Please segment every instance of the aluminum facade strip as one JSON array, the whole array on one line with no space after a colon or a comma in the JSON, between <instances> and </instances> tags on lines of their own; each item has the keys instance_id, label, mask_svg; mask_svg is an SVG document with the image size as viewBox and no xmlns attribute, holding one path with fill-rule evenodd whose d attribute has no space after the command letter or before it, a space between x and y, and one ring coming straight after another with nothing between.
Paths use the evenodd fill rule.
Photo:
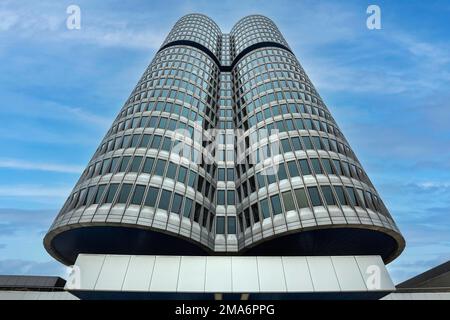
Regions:
<instances>
[{"instance_id":1,"label":"aluminum facade strip","mask_svg":"<svg viewBox=\"0 0 450 320\"><path fill-rule=\"evenodd\" d=\"M379 256L328 256L288 257L276 256L272 257L250 256L148 256L79 254L74 268L80 271L72 273L67 282L65 289L71 292L86 291L148 292L195 293L295 293L310 292L314 293L343 292L395 291L395 288L383 262Z\"/></svg>"}]
</instances>

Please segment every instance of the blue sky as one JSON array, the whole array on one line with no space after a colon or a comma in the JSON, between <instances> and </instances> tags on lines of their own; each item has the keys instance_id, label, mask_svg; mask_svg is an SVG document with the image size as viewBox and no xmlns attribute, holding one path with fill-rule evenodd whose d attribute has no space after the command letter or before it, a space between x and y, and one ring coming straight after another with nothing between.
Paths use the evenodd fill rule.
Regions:
<instances>
[{"instance_id":1,"label":"blue sky","mask_svg":"<svg viewBox=\"0 0 450 320\"><path fill-rule=\"evenodd\" d=\"M198 12L210 15L227 33L237 20L246 15L256 13L267 15L275 21L328 106L394 217L406 239L407 246L401 257L388 266L395 283L401 281L450 259L450 21L450 1L438 1L272 1L171 1L16 1L2 0L0 7L0 274L64 274L65 268L53 260L43 249L42 238L117 113L174 23L184 14ZM379 5L382 13L382 30L366 29L366 9L370 3ZM66 7L76 3L81 9L81 30L66 29Z\"/></svg>"}]
</instances>

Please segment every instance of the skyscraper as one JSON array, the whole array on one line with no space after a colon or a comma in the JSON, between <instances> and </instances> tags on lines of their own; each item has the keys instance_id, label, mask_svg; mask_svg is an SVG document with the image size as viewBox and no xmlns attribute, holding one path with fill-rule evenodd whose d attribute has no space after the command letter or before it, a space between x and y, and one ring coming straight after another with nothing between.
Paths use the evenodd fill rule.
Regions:
<instances>
[{"instance_id":1,"label":"skyscraper","mask_svg":"<svg viewBox=\"0 0 450 320\"><path fill-rule=\"evenodd\" d=\"M258 15L247 16L236 23L229 34L223 34L216 22L201 14L190 14L181 18L175 25L112 124L44 239L45 247L52 256L66 264L73 264L79 253L175 255L380 255L386 263L397 257L405 246L404 240L388 211L331 114L275 24L268 18Z\"/></svg>"}]
</instances>

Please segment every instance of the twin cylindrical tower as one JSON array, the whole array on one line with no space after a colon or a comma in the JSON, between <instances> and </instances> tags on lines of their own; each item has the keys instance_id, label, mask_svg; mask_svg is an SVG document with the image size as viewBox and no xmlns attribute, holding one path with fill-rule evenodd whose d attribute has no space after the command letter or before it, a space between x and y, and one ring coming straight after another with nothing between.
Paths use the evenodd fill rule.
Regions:
<instances>
[{"instance_id":1,"label":"twin cylindrical tower","mask_svg":"<svg viewBox=\"0 0 450 320\"><path fill-rule=\"evenodd\" d=\"M203 15L191 14L181 18L175 25L115 119L51 227L44 240L45 247L55 258L66 264L72 264L79 253L204 255L208 254L287 255L380 255L387 263L398 256L404 248L404 240L384 204L326 106L275 24L265 16L253 15L241 19L228 34L223 34L215 22Z\"/></svg>"}]
</instances>

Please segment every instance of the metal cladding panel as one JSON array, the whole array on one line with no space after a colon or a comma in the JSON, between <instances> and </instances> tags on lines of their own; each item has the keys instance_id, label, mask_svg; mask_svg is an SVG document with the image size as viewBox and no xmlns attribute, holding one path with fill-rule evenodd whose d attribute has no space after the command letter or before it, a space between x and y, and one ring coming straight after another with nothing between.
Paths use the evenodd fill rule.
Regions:
<instances>
[{"instance_id":1,"label":"metal cladding panel","mask_svg":"<svg viewBox=\"0 0 450 320\"><path fill-rule=\"evenodd\" d=\"M227 292L232 292L232 278L231 257L222 257L208 256L207 259L206 270L206 274L205 291L210 292L220 292L218 291Z\"/></svg>"},{"instance_id":2,"label":"metal cladding panel","mask_svg":"<svg viewBox=\"0 0 450 320\"><path fill-rule=\"evenodd\" d=\"M261 292L286 292L286 283L284 270L283 265L282 257L257 257L259 279L260 289Z\"/></svg>"},{"instance_id":3,"label":"metal cladding panel","mask_svg":"<svg viewBox=\"0 0 450 320\"><path fill-rule=\"evenodd\" d=\"M359 256L355 258L357 262L361 273L368 288L368 289L380 287L386 288L389 290L395 290L395 286L386 269L380 256Z\"/></svg>"},{"instance_id":4,"label":"metal cladding panel","mask_svg":"<svg viewBox=\"0 0 450 320\"><path fill-rule=\"evenodd\" d=\"M65 287L75 295L79 292L89 292L91 297L106 291L124 293L153 293L180 294L180 298L184 294L225 294L229 293L258 295L273 294L303 294L336 293L340 294L355 293L366 295L376 293L393 292L395 288L380 257L367 256L285 257L278 256L272 257L240 257L216 256L212 257L200 256L136 256L92 255L80 254L74 268L81 273L72 273ZM79 286L69 286L70 282ZM94 285L92 279L98 279ZM77 282L71 278L82 280Z\"/></svg>"},{"instance_id":5,"label":"metal cladding panel","mask_svg":"<svg viewBox=\"0 0 450 320\"><path fill-rule=\"evenodd\" d=\"M67 282L66 284L66 288L76 287L79 286L88 290L92 290L95 289L96 283L102 268L106 255L79 255L76 261L76 268L74 268L74 272Z\"/></svg>"},{"instance_id":6,"label":"metal cladding panel","mask_svg":"<svg viewBox=\"0 0 450 320\"><path fill-rule=\"evenodd\" d=\"M156 257L152 256L131 256L129 264L122 288L125 291L140 291L149 289Z\"/></svg>"},{"instance_id":7,"label":"metal cladding panel","mask_svg":"<svg viewBox=\"0 0 450 320\"><path fill-rule=\"evenodd\" d=\"M122 288L123 283L126 275L129 262L131 256L113 256L109 255L105 257L103 265L96 283L95 290L113 290L117 288Z\"/></svg>"},{"instance_id":8,"label":"metal cladding panel","mask_svg":"<svg viewBox=\"0 0 450 320\"><path fill-rule=\"evenodd\" d=\"M310 272L306 257L282 257L285 275L287 288L287 292L310 292L314 291L314 289Z\"/></svg>"},{"instance_id":9,"label":"metal cladding panel","mask_svg":"<svg viewBox=\"0 0 450 320\"><path fill-rule=\"evenodd\" d=\"M331 257L308 257L307 260L315 291L341 291L337 277L332 262Z\"/></svg>"},{"instance_id":10,"label":"metal cladding panel","mask_svg":"<svg viewBox=\"0 0 450 320\"><path fill-rule=\"evenodd\" d=\"M182 256L181 259L177 289L178 292L204 292L205 288L205 279L206 261L206 257L198 257Z\"/></svg>"},{"instance_id":11,"label":"metal cladding panel","mask_svg":"<svg viewBox=\"0 0 450 320\"><path fill-rule=\"evenodd\" d=\"M233 292L260 292L259 282L257 270L257 257L232 257L232 286Z\"/></svg>"},{"instance_id":12,"label":"metal cladding panel","mask_svg":"<svg viewBox=\"0 0 450 320\"><path fill-rule=\"evenodd\" d=\"M363 291L367 290L367 288L364 279L361 274L355 259L354 257L332 257L332 261L339 283L340 287L342 291Z\"/></svg>"},{"instance_id":13,"label":"metal cladding panel","mask_svg":"<svg viewBox=\"0 0 450 320\"><path fill-rule=\"evenodd\" d=\"M150 287L150 291L154 291L161 292L165 291L176 292L177 288L179 271L180 265L181 256L156 256L155 264L152 276Z\"/></svg>"}]
</instances>

